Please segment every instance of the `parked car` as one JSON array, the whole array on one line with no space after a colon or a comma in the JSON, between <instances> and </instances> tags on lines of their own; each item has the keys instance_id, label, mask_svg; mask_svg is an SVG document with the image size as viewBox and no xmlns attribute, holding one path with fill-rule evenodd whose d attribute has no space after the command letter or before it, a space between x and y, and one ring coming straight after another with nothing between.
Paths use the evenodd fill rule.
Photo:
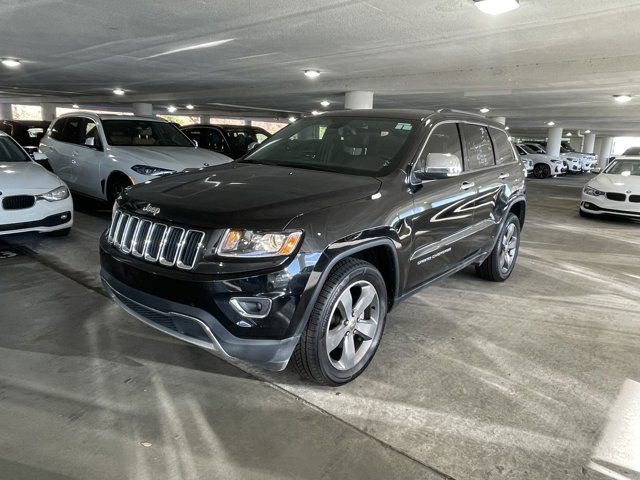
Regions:
<instances>
[{"instance_id":1,"label":"parked car","mask_svg":"<svg viewBox=\"0 0 640 480\"><path fill-rule=\"evenodd\" d=\"M580 207L580 216L590 217L604 214L636 218L640 218L640 156L619 156L601 172L598 168L593 173L600 173L588 182L583 189Z\"/></svg>"},{"instance_id":2,"label":"parked car","mask_svg":"<svg viewBox=\"0 0 640 480\"><path fill-rule=\"evenodd\" d=\"M198 168L230 162L230 158L221 154L196 148L192 142L177 128L161 118L136 117L73 112L56 118L41 141L40 148L48 157L53 169L68 185L71 189L85 195L113 202L123 190L134 184L140 183L189 168Z\"/></svg>"},{"instance_id":3,"label":"parked car","mask_svg":"<svg viewBox=\"0 0 640 480\"><path fill-rule=\"evenodd\" d=\"M597 165L597 156L592 153L584 153L575 151L568 142L561 142L560 153L560 160L567 160L567 173L590 173L593 168ZM525 144L537 152L542 151L546 153L547 142L542 141L537 143L533 142L526 142Z\"/></svg>"},{"instance_id":4,"label":"parked car","mask_svg":"<svg viewBox=\"0 0 640 480\"><path fill-rule=\"evenodd\" d=\"M173 175L128 189L116 203L112 223L100 240L102 278L106 289L124 309L152 327L220 355L233 357L282 371L292 357L294 365L305 376L325 385L340 385L357 377L372 359L380 341L389 309L422 287L473 264L481 278L499 282L508 279L515 266L525 214L525 171L501 125L478 116L446 111L435 113L406 110L353 110L302 119L284 128L241 160L198 171Z\"/></svg>"},{"instance_id":5,"label":"parked car","mask_svg":"<svg viewBox=\"0 0 640 480\"><path fill-rule=\"evenodd\" d=\"M533 160L529 158L523 158L521 157L526 170L527 176L528 176L533 174L534 166Z\"/></svg>"},{"instance_id":6,"label":"parked car","mask_svg":"<svg viewBox=\"0 0 640 480\"><path fill-rule=\"evenodd\" d=\"M38 147L41 139L51 123L47 121L8 120L0 120L0 130L6 133L19 143L35 161L50 171L53 171L45 154L36 155L39 153Z\"/></svg>"},{"instance_id":7,"label":"parked car","mask_svg":"<svg viewBox=\"0 0 640 480\"><path fill-rule=\"evenodd\" d=\"M0 131L0 235L35 231L57 235L68 235L73 222L73 203L66 185L59 178L36 163L22 147L6 133Z\"/></svg>"},{"instance_id":8,"label":"parked car","mask_svg":"<svg viewBox=\"0 0 640 480\"><path fill-rule=\"evenodd\" d=\"M535 177L541 179L566 173L566 167L561 160L552 157L546 154L537 153L526 144L516 144L515 147L520 157L526 160L530 160L533 164L533 168L532 172Z\"/></svg>"},{"instance_id":9,"label":"parked car","mask_svg":"<svg viewBox=\"0 0 640 480\"><path fill-rule=\"evenodd\" d=\"M240 158L248 152L251 147L258 144L271 137L271 134L265 130L257 127L248 126L200 124L186 126L182 128L183 132L191 139L197 143L199 147L224 154L234 159Z\"/></svg>"}]
</instances>

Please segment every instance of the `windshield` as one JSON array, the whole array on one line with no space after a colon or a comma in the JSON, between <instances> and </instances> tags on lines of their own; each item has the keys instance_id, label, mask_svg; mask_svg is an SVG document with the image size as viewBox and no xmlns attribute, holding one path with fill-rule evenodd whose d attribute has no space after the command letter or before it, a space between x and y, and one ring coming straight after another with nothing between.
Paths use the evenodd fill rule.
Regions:
<instances>
[{"instance_id":1,"label":"windshield","mask_svg":"<svg viewBox=\"0 0 640 480\"><path fill-rule=\"evenodd\" d=\"M518 147L524 151L524 155L532 154L536 154L536 152L531 148L525 145L518 145Z\"/></svg>"},{"instance_id":2,"label":"windshield","mask_svg":"<svg viewBox=\"0 0 640 480\"><path fill-rule=\"evenodd\" d=\"M268 140L257 150L245 157L242 162L269 164L330 171L369 176L384 175L391 171L397 159L401 158L408 142L416 128L416 122L403 119L319 116L298 121L280 131Z\"/></svg>"},{"instance_id":3,"label":"windshield","mask_svg":"<svg viewBox=\"0 0 640 480\"><path fill-rule=\"evenodd\" d=\"M14 140L7 136L0 136L0 163L11 162L28 162L32 160L17 144Z\"/></svg>"},{"instance_id":4,"label":"windshield","mask_svg":"<svg viewBox=\"0 0 640 480\"><path fill-rule=\"evenodd\" d=\"M193 143L177 128L173 125L169 123L154 121L117 119L119 120L103 120L102 123L106 139L108 144L114 146L143 146L166 147L194 147Z\"/></svg>"},{"instance_id":5,"label":"windshield","mask_svg":"<svg viewBox=\"0 0 640 480\"><path fill-rule=\"evenodd\" d=\"M604 171L604 173L609 174L613 174L625 176L640 176L640 160L614 160Z\"/></svg>"}]
</instances>

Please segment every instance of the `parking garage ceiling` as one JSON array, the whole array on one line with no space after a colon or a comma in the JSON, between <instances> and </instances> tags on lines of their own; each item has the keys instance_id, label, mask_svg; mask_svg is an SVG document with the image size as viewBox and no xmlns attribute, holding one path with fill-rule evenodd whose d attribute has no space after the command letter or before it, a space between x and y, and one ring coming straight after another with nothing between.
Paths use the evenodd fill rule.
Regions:
<instances>
[{"instance_id":1,"label":"parking garage ceiling","mask_svg":"<svg viewBox=\"0 0 640 480\"><path fill-rule=\"evenodd\" d=\"M633 134L640 132L640 98L623 105L613 102L613 94L640 94L640 29L640 3L636 0L522 0L519 10L495 17L481 13L470 0L378 0L356 1L332 0L263 1L87 0L6 0L0 4L0 28L3 33L0 56L22 59L20 68L0 68L0 103L58 102L96 107L143 101L159 106L196 104L196 111L229 110L286 116L291 112L311 112L326 98L333 102L329 109L342 108L343 93L348 90L374 90L376 107L455 108L476 111L485 105L492 109L489 115L506 116L511 128L544 131L548 120L569 129L590 129L596 133ZM302 71L312 68L323 72L318 79L308 80ZM124 88L127 95L117 98L111 91L116 87Z\"/></svg>"}]
</instances>

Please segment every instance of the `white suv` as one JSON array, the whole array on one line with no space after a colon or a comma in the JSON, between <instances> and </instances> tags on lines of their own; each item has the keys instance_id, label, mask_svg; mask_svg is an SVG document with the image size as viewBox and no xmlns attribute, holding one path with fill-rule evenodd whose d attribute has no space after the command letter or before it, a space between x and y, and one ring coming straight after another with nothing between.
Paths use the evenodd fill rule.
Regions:
<instances>
[{"instance_id":1,"label":"white suv","mask_svg":"<svg viewBox=\"0 0 640 480\"><path fill-rule=\"evenodd\" d=\"M47 156L54 171L73 190L85 195L113 202L126 187L189 168L200 168L230 162L230 157L207 150L199 149L174 125L162 119L156 118L96 114L80 112L61 116L54 120L41 141L39 148Z\"/></svg>"}]
</instances>

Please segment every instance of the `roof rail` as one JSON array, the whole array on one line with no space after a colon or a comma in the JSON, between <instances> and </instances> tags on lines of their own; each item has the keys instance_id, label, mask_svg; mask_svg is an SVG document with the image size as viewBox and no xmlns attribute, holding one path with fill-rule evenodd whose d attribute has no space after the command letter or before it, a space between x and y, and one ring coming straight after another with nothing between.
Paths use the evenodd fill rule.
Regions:
<instances>
[{"instance_id":1,"label":"roof rail","mask_svg":"<svg viewBox=\"0 0 640 480\"><path fill-rule=\"evenodd\" d=\"M490 119L484 115L474 112L467 111L455 109L446 108L442 108L437 110L437 113L458 113L463 114L470 115L487 119Z\"/></svg>"}]
</instances>

